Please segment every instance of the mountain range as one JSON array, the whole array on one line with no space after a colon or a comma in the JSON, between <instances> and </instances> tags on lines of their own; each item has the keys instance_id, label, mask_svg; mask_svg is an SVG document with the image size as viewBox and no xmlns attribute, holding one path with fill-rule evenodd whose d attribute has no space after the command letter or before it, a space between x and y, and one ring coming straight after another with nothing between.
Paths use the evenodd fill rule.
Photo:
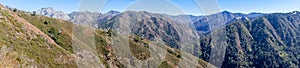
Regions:
<instances>
[{"instance_id":1,"label":"mountain range","mask_svg":"<svg viewBox=\"0 0 300 68\"><path fill-rule=\"evenodd\" d=\"M111 31L107 31L100 29L94 29L94 27L88 27L75 23L70 22L63 19L57 19L62 18L59 14L43 12L44 15L38 15L37 12L27 12L20 10L7 7L0 5L0 45L0 67L7 68L16 68L20 67L31 68L94 68L116 68L139 67L154 67L163 68L170 67L168 68L185 67L216 67L207 62L186 52L182 52L177 49L172 48L163 44L157 43L140 37L135 35L131 35L126 37L119 38L125 40L126 40L128 45L122 45L121 49L117 49L114 44L119 42L113 41L111 35L115 33ZM106 15L112 16L116 13L113 12ZM120 56L125 53L127 53L125 57ZM81 28L75 32L76 28ZM73 14L77 16L77 12ZM120 50L126 50L121 52L120 54ZM75 18L70 17L71 20ZM145 60L147 62L140 62ZM56 11L50 11L53 12L58 12Z\"/></svg>"},{"instance_id":2,"label":"mountain range","mask_svg":"<svg viewBox=\"0 0 300 68\"><path fill-rule=\"evenodd\" d=\"M149 46L153 45L157 46L153 42L158 41L162 41L163 45L167 47L167 55L163 62L158 66L163 68L170 67L188 67L186 66L181 66L180 61L184 55L187 57L195 57L200 58L198 64L190 65L197 67L231 67L235 68L244 67L273 67L277 68L290 67L300 67L300 12L296 11L285 13L251 13L247 14L239 13L233 13L226 11L210 15L203 16L183 15L176 16L164 14L154 13L143 11L128 11L122 12L114 11L110 11L104 14L95 12L84 11L67 14L60 11L56 11L51 8L43 8L32 13L20 11L6 10L2 10L8 8L1 7L2 18L0 22L7 21L12 21L7 23L3 23L1 28L6 29L10 29L8 33L1 34L2 44L15 46L1 46L2 53L9 53L4 56L11 62L10 65L16 65L22 63L23 65L44 67L47 66L53 67L57 65L66 66L70 66L75 65L74 60L81 60L87 63L101 62L97 61L89 61L89 55L97 57L103 63L105 67L138 67L138 65L131 64L133 65L122 64L124 59L111 55L119 55L112 51L118 51L127 48L115 49L114 44L108 42L117 42L125 38L120 38L114 39L116 36L131 35L124 39L128 39L131 49L130 50L138 60L146 60L149 56ZM96 39L98 56L96 56L92 53L84 51L74 51L71 45L72 25L79 25L86 25L96 29L95 35ZM17 23L14 19L18 20L24 18L21 22L30 25L25 25L28 30L22 30L22 26ZM49 56L49 59L45 60L40 58L47 58L46 54L61 55L62 57L56 57ZM12 42L23 40L18 38L19 33L22 38L29 41L27 42ZM77 44L91 44L89 43L84 43L83 40L76 40L76 42L83 42ZM31 46L30 48L26 48L26 46L37 44L41 46ZM115 44L119 47L123 47L123 44ZM158 52L155 54L163 54L163 50L162 52ZM37 51L32 51L32 48L36 48ZM16 38L7 40L8 37ZM56 59L62 59L65 61L54 60ZM34 55L40 55L40 57L32 56ZM132 63L137 62L137 60L133 60ZM37 41L30 41L31 38ZM187 56L185 53L192 54ZM53 62L59 62L61 63L51 63ZM25 46L23 46L19 44L24 44ZM13 48L19 48L20 50Z\"/></svg>"}]
</instances>

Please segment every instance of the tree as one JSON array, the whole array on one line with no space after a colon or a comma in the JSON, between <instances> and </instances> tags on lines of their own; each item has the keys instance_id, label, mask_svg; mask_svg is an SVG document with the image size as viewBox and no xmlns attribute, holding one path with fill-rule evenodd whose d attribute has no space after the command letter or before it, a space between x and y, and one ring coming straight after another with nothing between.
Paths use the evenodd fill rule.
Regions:
<instances>
[{"instance_id":1,"label":"tree","mask_svg":"<svg viewBox=\"0 0 300 68\"><path fill-rule=\"evenodd\" d=\"M109 29L107 32L108 36L111 37L113 32L112 29Z\"/></svg>"},{"instance_id":2,"label":"tree","mask_svg":"<svg viewBox=\"0 0 300 68\"><path fill-rule=\"evenodd\" d=\"M31 15L31 16L35 16L36 14L36 12L34 10L32 14Z\"/></svg>"},{"instance_id":3,"label":"tree","mask_svg":"<svg viewBox=\"0 0 300 68\"><path fill-rule=\"evenodd\" d=\"M44 21L44 24L47 25L51 23L50 21Z\"/></svg>"},{"instance_id":4,"label":"tree","mask_svg":"<svg viewBox=\"0 0 300 68\"><path fill-rule=\"evenodd\" d=\"M15 7L13 10L13 12L17 12L18 11Z\"/></svg>"}]
</instances>

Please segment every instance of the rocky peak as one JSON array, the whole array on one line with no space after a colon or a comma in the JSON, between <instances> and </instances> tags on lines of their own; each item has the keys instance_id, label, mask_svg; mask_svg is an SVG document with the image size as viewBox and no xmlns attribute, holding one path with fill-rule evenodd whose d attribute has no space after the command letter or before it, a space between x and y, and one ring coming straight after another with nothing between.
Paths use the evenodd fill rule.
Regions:
<instances>
[{"instance_id":1,"label":"rocky peak","mask_svg":"<svg viewBox=\"0 0 300 68\"><path fill-rule=\"evenodd\" d=\"M291 13L295 14L299 14L300 12L298 11L294 11Z\"/></svg>"},{"instance_id":2,"label":"rocky peak","mask_svg":"<svg viewBox=\"0 0 300 68\"><path fill-rule=\"evenodd\" d=\"M110 15L114 16L120 14L121 12L113 10L110 11L104 14L109 15Z\"/></svg>"},{"instance_id":3,"label":"rocky peak","mask_svg":"<svg viewBox=\"0 0 300 68\"><path fill-rule=\"evenodd\" d=\"M52 8L52 7L48 7L46 8L42 8L36 11L35 10L36 14L46 16L51 18L55 18L59 19L68 20L70 19L68 15L62 11L57 11Z\"/></svg>"},{"instance_id":4,"label":"rocky peak","mask_svg":"<svg viewBox=\"0 0 300 68\"><path fill-rule=\"evenodd\" d=\"M231 12L224 10L226 11L222 11L221 13L226 14L230 14Z\"/></svg>"},{"instance_id":5,"label":"rocky peak","mask_svg":"<svg viewBox=\"0 0 300 68\"><path fill-rule=\"evenodd\" d=\"M249 18L244 16L242 16L234 18L237 20L243 20L241 21L248 20L249 20Z\"/></svg>"},{"instance_id":6,"label":"rocky peak","mask_svg":"<svg viewBox=\"0 0 300 68\"><path fill-rule=\"evenodd\" d=\"M97 12L83 11L79 11L77 12L73 12L69 14L68 14L70 18L70 20L68 21L70 21L77 24L82 24L94 27L98 27L95 25L97 22L98 17L102 15L103 14L101 14Z\"/></svg>"},{"instance_id":7,"label":"rocky peak","mask_svg":"<svg viewBox=\"0 0 300 68\"><path fill-rule=\"evenodd\" d=\"M47 8L42 8L37 11L51 12L55 12L55 10L51 7L45 7Z\"/></svg>"}]
</instances>

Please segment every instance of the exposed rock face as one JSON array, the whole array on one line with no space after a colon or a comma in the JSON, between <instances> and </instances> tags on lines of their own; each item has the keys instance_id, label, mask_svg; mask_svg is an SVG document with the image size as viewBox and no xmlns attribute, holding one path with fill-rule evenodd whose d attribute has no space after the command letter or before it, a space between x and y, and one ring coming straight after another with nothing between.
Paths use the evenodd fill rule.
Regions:
<instances>
[{"instance_id":1,"label":"exposed rock face","mask_svg":"<svg viewBox=\"0 0 300 68\"><path fill-rule=\"evenodd\" d=\"M56 18L65 20L69 20L70 19L68 15L62 11L57 11L50 7L46 8L42 8L36 11L35 10L36 14L41 15L42 15L52 18Z\"/></svg>"},{"instance_id":2,"label":"exposed rock face","mask_svg":"<svg viewBox=\"0 0 300 68\"><path fill-rule=\"evenodd\" d=\"M82 24L94 27L97 27L97 21L99 16L102 16L102 14L95 12L83 11L79 11L81 12L73 12L69 14L68 14L70 18L69 21L70 21L76 24Z\"/></svg>"},{"instance_id":3,"label":"exposed rock face","mask_svg":"<svg viewBox=\"0 0 300 68\"><path fill-rule=\"evenodd\" d=\"M103 14L96 12L83 11L77 12L73 12L69 14L68 14L70 18L69 21L70 21L76 24L82 24L98 28L98 24L102 23L107 21L116 15L120 14L121 13L117 11L113 11L113 10L108 12L104 14Z\"/></svg>"},{"instance_id":4,"label":"exposed rock face","mask_svg":"<svg viewBox=\"0 0 300 68\"><path fill-rule=\"evenodd\" d=\"M104 14L107 15L114 16L120 14L121 12L113 10L110 11Z\"/></svg>"}]
</instances>

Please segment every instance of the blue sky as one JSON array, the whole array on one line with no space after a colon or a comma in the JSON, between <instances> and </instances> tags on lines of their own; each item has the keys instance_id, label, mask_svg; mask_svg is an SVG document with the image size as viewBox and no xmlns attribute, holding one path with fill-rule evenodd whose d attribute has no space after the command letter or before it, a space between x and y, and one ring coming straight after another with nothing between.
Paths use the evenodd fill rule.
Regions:
<instances>
[{"instance_id":1,"label":"blue sky","mask_svg":"<svg viewBox=\"0 0 300 68\"><path fill-rule=\"evenodd\" d=\"M300 0L217 0L218 3L221 10L227 10L231 12L239 12L243 13L258 12L266 13L281 12L290 12L296 10L300 11ZM0 3L11 7L16 8L23 10L30 11L36 10L40 8L47 7L52 7L57 10L63 11L69 13L77 10L79 5L81 1L79 0L0 0ZM194 1L195 0L170 0L171 4L172 3L183 10L185 14L199 15L203 14ZM106 12L112 10L122 11L135 2L137 0L109 0L101 12ZM153 5L155 7L159 7L161 6Z\"/></svg>"}]
</instances>

